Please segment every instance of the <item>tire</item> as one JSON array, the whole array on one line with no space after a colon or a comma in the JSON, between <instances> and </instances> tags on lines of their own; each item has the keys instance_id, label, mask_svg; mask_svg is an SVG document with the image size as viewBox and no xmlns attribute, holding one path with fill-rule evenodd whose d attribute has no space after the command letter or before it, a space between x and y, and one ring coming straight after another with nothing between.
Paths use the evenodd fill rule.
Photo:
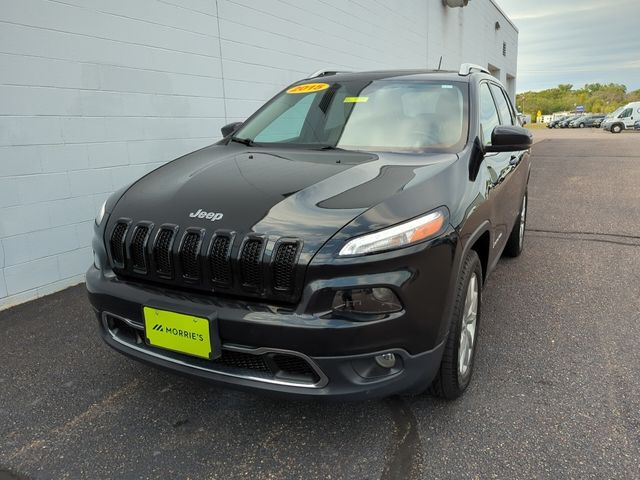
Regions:
<instances>
[{"instance_id":1,"label":"tire","mask_svg":"<svg viewBox=\"0 0 640 480\"><path fill-rule=\"evenodd\" d=\"M476 251L470 250L464 258L461 271L456 286L451 322L439 370L429 389L430 394L449 400L453 400L463 394L470 382L472 375L478 336L478 328L481 316L482 294L482 266ZM464 348L470 344L470 349Z\"/></svg>"},{"instance_id":2,"label":"tire","mask_svg":"<svg viewBox=\"0 0 640 480\"><path fill-rule=\"evenodd\" d=\"M522 253L524 244L524 237L526 229L526 225L528 201L528 194L526 191L522 200L520 212L513 227L503 253L509 257L517 257Z\"/></svg>"},{"instance_id":3,"label":"tire","mask_svg":"<svg viewBox=\"0 0 640 480\"><path fill-rule=\"evenodd\" d=\"M616 134L621 133L621 132L623 129L621 125L619 124L615 124L611 126L611 133L615 133Z\"/></svg>"},{"instance_id":4,"label":"tire","mask_svg":"<svg viewBox=\"0 0 640 480\"><path fill-rule=\"evenodd\" d=\"M579 126L579 128L585 128L585 124L584 123L580 123Z\"/></svg>"}]
</instances>

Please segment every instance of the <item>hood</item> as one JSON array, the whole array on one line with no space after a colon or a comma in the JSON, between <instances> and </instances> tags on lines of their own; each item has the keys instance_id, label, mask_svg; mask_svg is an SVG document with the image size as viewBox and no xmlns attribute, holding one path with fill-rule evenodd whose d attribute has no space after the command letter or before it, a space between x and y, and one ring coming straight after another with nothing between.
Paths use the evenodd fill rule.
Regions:
<instances>
[{"instance_id":1,"label":"hood","mask_svg":"<svg viewBox=\"0 0 640 480\"><path fill-rule=\"evenodd\" d=\"M401 191L431 166L446 163L458 157L451 154L420 156L418 161L415 155L362 153L358 152L250 148L220 145L214 145L185 156L159 168L132 185L116 204L110 216L112 222L120 218L130 218L133 222L148 221L157 225L168 224L212 230L231 230L242 236L253 233L271 236L302 238L307 252L313 252L344 226L368 209Z\"/></svg>"}]
</instances>

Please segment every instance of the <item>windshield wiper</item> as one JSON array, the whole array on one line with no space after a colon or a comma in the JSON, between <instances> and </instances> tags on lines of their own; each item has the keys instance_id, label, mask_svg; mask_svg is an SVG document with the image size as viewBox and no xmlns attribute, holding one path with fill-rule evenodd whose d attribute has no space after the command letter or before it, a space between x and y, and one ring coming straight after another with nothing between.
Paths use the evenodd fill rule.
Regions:
<instances>
[{"instance_id":1,"label":"windshield wiper","mask_svg":"<svg viewBox=\"0 0 640 480\"><path fill-rule=\"evenodd\" d=\"M232 137L230 141L239 143L243 144L247 146L253 146L254 144L253 140L252 140L248 138L244 138Z\"/></svg>"}]
</instances>

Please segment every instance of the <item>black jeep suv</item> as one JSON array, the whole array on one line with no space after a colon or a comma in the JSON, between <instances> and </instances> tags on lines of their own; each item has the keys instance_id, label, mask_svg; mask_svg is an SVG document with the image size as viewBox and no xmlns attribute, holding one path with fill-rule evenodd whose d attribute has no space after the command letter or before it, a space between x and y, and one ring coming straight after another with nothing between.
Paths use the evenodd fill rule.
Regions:
<instances>
[{"instance_id":1,"label":"black jeep suv","mask_svg":"<svg viewBox=\"0 0 640 480\"><path fill-rule=\"evenodd\" d=\"M471 379L481 317L483 283L503 253L516 257L522 250L526 219L530 134L517 124L516 112L502 85L482 68L465 63L459 72L432 71L320 72L283 90L242 124L226 125L220 142L170 162L108 198L95 221L94 264L87 273L86 284L104 339L109 346L140 361L223 384L290 395L364 398L427 390L446 398L455 398L465 390Z\"/></svg>"}]
</instances>

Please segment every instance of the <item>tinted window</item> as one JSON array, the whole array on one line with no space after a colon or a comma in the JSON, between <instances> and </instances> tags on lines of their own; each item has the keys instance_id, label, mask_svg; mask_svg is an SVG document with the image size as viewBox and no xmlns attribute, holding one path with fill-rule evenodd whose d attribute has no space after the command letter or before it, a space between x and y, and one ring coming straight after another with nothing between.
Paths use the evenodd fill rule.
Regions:
<instances>
[{"instance_id":1,"label":"tinted window","mask_svg":"<svg viewBox=\"0 0 640 480\"><path fill-rule=\"evenodd\" d=\"M480 87L479 99L480 121L485 145L491 145L491 135L495 127L500 124L498 113L492 96L487 83L482 83Z\"/></svg>"},{"instance_id":2,"label":"tinted window","mask_svg":"<svg viewBox=\"0 0 640 480\"><path fill-rule=\"evenodd\" d=\"M514 125L515 123L512 113L507 100L504 94L502 89L491 83L490 87L494 97L501 121L501 125Z\"/></svg>"}]
</instances>

